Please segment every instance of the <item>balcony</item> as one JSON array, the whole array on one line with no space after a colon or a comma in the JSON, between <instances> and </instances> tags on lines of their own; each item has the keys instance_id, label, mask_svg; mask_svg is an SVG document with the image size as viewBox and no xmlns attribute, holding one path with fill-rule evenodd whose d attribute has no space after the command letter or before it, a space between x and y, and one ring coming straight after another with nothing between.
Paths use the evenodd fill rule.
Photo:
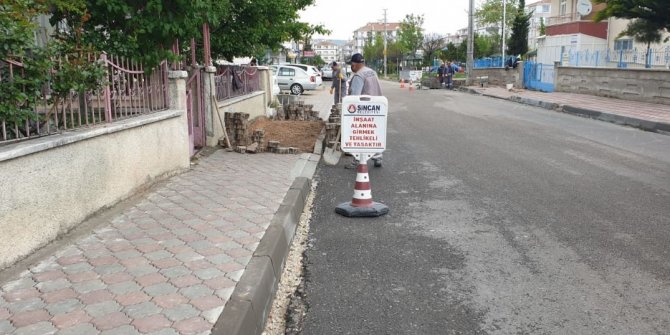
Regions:
<instances>
[{"instance_id":1,"label":"balcony","mask_svg":"<svg viewBox=\"0 0 670 335\"><path fill-rule=\"evenodd\" d=\"M607 37L608 22L593 22L590 17L581 17L575 13L565 15L547 18L546 29L546 35L551 36L575 34L583 34L599 38L606 39Z\"/></svg>"}]
</instances>

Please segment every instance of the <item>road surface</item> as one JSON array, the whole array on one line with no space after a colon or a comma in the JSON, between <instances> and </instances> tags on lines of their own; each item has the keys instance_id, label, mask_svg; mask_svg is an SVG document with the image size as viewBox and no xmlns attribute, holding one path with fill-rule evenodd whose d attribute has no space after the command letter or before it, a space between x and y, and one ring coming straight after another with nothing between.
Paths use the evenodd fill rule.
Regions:
<instances>
[{"instance_id":1,"label":"road surface","mask_svg":"<svg viewBox=\"0 0 670 335\"><path fill-rule=\"evenodd\" d=\"M305 290L307 310L302 333L315 335L338 334L667 334L670 328L670 137L505 101L455 92L438 90L407 92L388 82L382 85L390 101L389 142L382 169L370 168L373 198L390 206L390 215L374 219L348 219L333 213L337 204L351 199L356 171L322 165L317 177L318 185L307 257Z\"/></svg>"}]
</instances>

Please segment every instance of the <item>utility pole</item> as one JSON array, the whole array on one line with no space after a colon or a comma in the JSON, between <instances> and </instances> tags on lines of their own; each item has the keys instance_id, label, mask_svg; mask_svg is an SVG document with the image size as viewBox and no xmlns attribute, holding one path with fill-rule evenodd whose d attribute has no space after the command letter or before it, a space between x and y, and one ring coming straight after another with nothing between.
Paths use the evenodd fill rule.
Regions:
<instances>
[{"instance_id":1,"label":"utility pole","mask_svg":"<svg viewBox=\"0 0 670 335\"><path fill-rule=\"evenodd\" d=\"M467 80L466 78L467 85L472 85L474 78L473 79L474 57L474 0L469 0L468 27L468 33L467 56L466 68L467 70Z\"/></svg>"},{"instance_id":2,"label":"utility pole","mask_svg":"<svg viewBox=\"0 0 670 335\"><path fill-rule=\"evenodd\" d=\"M501 51L502 57L502 66L505 67L505 63L506 35L505 31L506 19L506 0L502 0L503 2L503 10L502 29L501 33L502 39L502 53Z\"/></svg>"},{"instance_id":3,"label":"utility pole","mask_svg":"<svg viewBox=\"0 0 670 335\"><path fill-rule=\"evenodd\" d=\"M384 11L384 52L383 50L384 56L384 61L383 65L384 69L384 78L388 78L387 71L387 41L388 37L387 24L387 9L383 9Z\"/></svg>"}]
</instances>

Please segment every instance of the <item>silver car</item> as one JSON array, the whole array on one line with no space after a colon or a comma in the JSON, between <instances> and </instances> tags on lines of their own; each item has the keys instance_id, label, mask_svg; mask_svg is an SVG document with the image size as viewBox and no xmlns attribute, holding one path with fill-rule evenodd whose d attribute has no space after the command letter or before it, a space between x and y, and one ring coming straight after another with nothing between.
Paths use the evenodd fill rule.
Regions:
<instances>
[{"instance_id":1,"label":"silver car","mask_svg":"<svg viewBox=\"0 0 670 335\"><path fill-rule=\"evenodd\" d=\"M306 90L315 90L321 86L322 82L321 78L298 67L285 65L274 65L270 67L275 75L276 74L278 85L281 90L289 90L293 94L297 95L301 94Z\"/></svg>"}]
</instances>

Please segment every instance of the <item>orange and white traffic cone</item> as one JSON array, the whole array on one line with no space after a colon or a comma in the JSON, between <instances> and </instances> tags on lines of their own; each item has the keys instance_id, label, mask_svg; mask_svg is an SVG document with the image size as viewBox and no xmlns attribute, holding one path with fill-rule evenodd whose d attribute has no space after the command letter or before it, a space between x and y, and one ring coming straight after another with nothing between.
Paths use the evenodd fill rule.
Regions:
<instances>
[{"instance_id":1,"label":"orange and white traffic cone","mask_svg":"<svg viewBox=\"0 0 670 335\"><path fill-rule=\"evenodd\" d=\"M338 214L349 217L378 217L388 213L390 209L386 205L373 201L371 191L371 185L369 179L367 160L361 159L357 167L357 173L353 196L351 202L343 203L337 206L335 210Z\"/></svg>"},{"instance_id":2,"label":"orange and white traffic cone","mask_svg":"<svg viewBox=\"0 0 670 335\"><path fill-rule=\"evenodd\" d=\"M405 88L405 84L403 79L401 79L400 82L400 88Z\"/></svg>"}]
</instances>

